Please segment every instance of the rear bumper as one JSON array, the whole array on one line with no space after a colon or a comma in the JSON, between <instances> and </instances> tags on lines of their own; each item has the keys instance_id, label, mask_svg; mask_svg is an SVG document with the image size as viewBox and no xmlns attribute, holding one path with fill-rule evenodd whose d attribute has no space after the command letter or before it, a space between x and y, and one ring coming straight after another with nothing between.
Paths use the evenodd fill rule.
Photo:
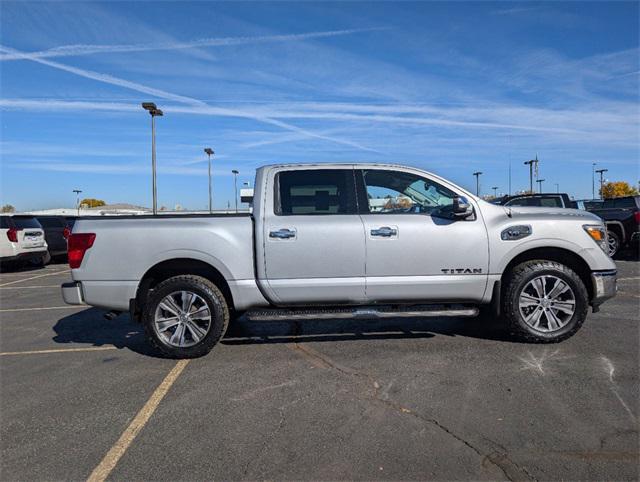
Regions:
<instances>
[{"instance_id":1,"label":"rear bumper","mask_svg":"<svg viewBox=\"0 0 640 482\"><path fill-rule=\"evenodd\" d=\"M85 304L83 296L80 282L68 282L62 284L61 289L64 302L71 305L80 305Z\"/></svg>"},{"instance_id":2,"label":"rear bumper","mask_svg":"<svg viewBox=\"0 0 640 482\"><path fill-rule=\"evenodd\" d=\"M598 271L591 274L593 289L593 294L592 305L596 307L616 295L617 287L617 270L608 270L606 271Z\"/></svg>"},{"instance_id":3,"label":"rear bumper","mask_svg":"<svg viewBox=\"0 0 640 482\"><path fill-rule=\"evenodd\" d=\"M33 259L41 258L46 255L47 251L46 247L42 249L37 251L27 251L11 256L1 257L0 262L25 261Z\"/></svg>"}]
</instances>

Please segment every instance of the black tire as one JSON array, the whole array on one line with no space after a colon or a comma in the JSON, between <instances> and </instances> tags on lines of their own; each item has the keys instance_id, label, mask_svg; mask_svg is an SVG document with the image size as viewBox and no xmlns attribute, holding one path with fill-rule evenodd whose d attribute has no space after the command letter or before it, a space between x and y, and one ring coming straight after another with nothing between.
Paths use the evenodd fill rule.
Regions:
<instances>
[{"instance_id":1,"label":"black tire","mask_svg":"<svg viewBox=\"0 0 640 482\"><path fill-rule=\"evenodd\" d=\"M608 236L607 243L609 251L609 256L613 258L620 250L621 246L621 240L619 235L614 231L610 230L606 232Z\"/></svg>"},{"instance_id":2,"label":"black tire","mask_svg":"<svg viewBox=\"0 0 640 482\"><path fill-rule=\"evenodd\" d=\"M156 286L150 295L144 308L142 320L145 332L152 345L165 355L171 358L194 358L207 355L224 335L227 329L230 318L229 308L226 300L220 289L209 280L200 276L190 275L181 275L167 279ZM194 345L186 347L176 347L166 342L156 330L154 320L157 307L165 297L176 291L189 291L199 296L206 302L211 318L209 330L201 340Z\"/></svg>"},{"instance_id":3,"label":"black tire","mask_svg":"<svg viewBox=\"0 0 640 482\"><path fill-rule=\"evenodd\" d=\"M511 273L507 274L502 299L502 313L508 328L512 335L523 341L535 343L554 343L562 341L574 335L581 327L587 316L589 304L588 292L581 278L570 268L558 262L546 260L531 260L518 265L512 269ZM519 308L520 294L530 281L542 275L550 275L560 279L569 285L575 298L575 311L565 325L555 331L547 332L536 329L526 323Z\"/></svg>"},{"instance_id":4,"label":"black tire","mask_svg":"<svg viewBox=\"0 0 640 482\"><path fill-rule=\"evenodd\" d=\"M50 263L51 259L51 255L48 251L42 256L37 258L33 258L29 260L29 262L32 266L43 267Z\"/></svg>"}]
</instances>

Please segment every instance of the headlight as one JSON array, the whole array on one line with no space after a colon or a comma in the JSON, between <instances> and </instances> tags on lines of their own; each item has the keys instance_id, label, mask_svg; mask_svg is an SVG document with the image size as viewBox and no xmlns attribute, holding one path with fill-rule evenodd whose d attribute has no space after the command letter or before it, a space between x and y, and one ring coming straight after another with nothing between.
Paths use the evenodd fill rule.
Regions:
<instances>
[{"instance_id":1,"label":"headlight","mask_svg":"<svg viewBox=\"0 0 640 482\"><path fill-rule=\"evenodd\" d=\"M604 252L608 254L609 250L608 251L607 233L606 228L602 225L583 225L583 228L596 243Z\"/></svg>"}]
</instances>

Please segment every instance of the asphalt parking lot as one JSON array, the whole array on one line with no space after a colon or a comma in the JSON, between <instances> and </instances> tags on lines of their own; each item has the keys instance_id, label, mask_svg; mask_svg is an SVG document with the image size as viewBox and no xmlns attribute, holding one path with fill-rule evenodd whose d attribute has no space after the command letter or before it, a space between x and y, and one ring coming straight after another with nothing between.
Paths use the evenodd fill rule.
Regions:
<instances>
[{"instance_id":1,"label":"asphalt parking lot","mask_svg":"<svg viewBox=\"0 0 640 482\"><path fill-rule=\"evenodd\" d=\"M239 320L209 356L191 361L164 360L149 350L139 327L124 314L108 322L96 308L65 306L58 286L70 277L66 264L52 264L43 269L0 273L1 480L117 479L174 480L251 479L345 479L638 480L640 463L639 444L640 262L632 260L619 261L619 294L596 314L591 314L579 334L558 345L526 345L507 339L498 326L482 320L412 319L376 321L258 322Z\"/></svg>"}]
</instances>

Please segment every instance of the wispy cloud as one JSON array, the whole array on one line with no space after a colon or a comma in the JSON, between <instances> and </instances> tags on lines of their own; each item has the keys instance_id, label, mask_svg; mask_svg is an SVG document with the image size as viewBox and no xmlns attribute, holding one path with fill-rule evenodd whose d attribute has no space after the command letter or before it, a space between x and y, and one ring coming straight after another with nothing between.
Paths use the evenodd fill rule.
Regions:
<instances>
[{"instance_id":1,"label":"wispy cloud","mask_svg":"<svg viewBox=\"0 0 640 482\"><path fill-rule=\"evenodd\" d=\"M228 117L269 118L276 122L286 122L295 119L324 126L315 133L318 137L332 137L337 131L378 148L377 156L400 151L410 144L419 151L428 148L431 152L437 146L449 146L457 142L465 146L472 144L477 146L507 136L514 136L521 140L527 138L534 144L550 146L555 142L571 146L575 149L588 145L636 149L638 125L636 105L623 102L610 101L564 109L520 106L507 103L489 103L482 105L372 104L317 102L302 102L243 104L239 107L197 106L181 105L173 103L162 106L166 113L177 114ZM72 101L53 99L0 99L0 109L54 112L81 111L106 111L140 115L140 109L137 103ZM240 151L282 143L290 143L287 153L298 152L295 143L307 136L295 131L283 133L257 131L238 138L237 133L229 137L229 146L235 146L233 155L237 160Z\"/></svg>"},{"instance_id":2,"label":"wispy cloud","mask_svg":"<svg viewBox=\"0 0 640 482\"><path fill-rule=\"evenodd\" d=\"M250 119L268 124L312 138L320 139L345 145L361 150L370 151L375 150L351 141L325 136L303 129L291 124L264 116L253 114L245 110L224 108L213 108L203 101L194 98L176 94L106 74L79 68L53 61L34 57L30 54L8 47L0 45L0 52L11 53L18 55L23 59L42 64L86 78L144 93L160 98L186 104L205 111L212 115L223 115Z\"/></svg>"},{"instance_id":3,"label":"wispy cloud","mask_svg":"<svg viewBox=\"0 0 640 482\"><path fill-rule=\"evenodd\" d=\"M494 15L515 15L539 10L543 7L537 6L521 6L519 7L515 7L495 10L491 12Z\"/></svg>"},{"instance_id":4,"label":"wispy cloud","mask_svg":"<svg viewBox=\"0 0 640 482\"><path fill-rule=\"evenodd\" d=\"M86 44L75 44L56 47L50 49L28 53L29 59L41 59L59 57L80 56L101 53L123 53L168 50L177 50L208 47L215 47L284 42L292 42L339 36L388 29L384 27L372 27L374 28L350 29L310 32L297 34L211 38L206 38L183 42L174 42L100 45ZM0 61L19 60L25 58L23 54L6 52L0 56Z\"/></svg>"}]
</instances>

